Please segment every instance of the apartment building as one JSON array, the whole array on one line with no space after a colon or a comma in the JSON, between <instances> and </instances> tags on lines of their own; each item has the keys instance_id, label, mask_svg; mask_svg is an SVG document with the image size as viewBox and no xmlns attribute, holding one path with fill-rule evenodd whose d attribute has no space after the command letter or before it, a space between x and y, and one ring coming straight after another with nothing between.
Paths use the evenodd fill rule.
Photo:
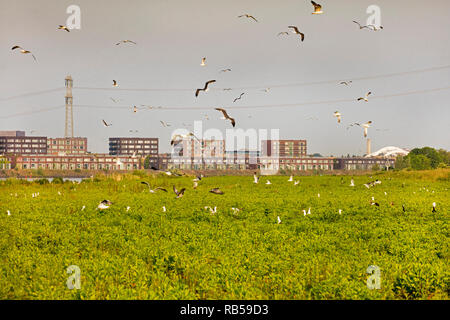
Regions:
<instances>
[{"instance_id":1,"label":"apartment building","mask_svg":"<svg viewBox=\"0 0 450 320\"><path fill-rule=\"evenodd\" d=\"M19 169L35 169L58 170L136 170L141 169L141 163L139 158L126 156L113 156L105 154L91 154L87 155L33 155L29 156L21 155L16 157L16 167Z\"/></svg>"},{"instance_id":2,"label":"apartment building","mask_svg":"<svg viewBox=\"0 0 450 320\"><path fill-rule=\"evenodd\" d=\"M65 138L47 138L47 154L58 155L58 154L62 155L81 154L87 154L87 138L81 137L70 137Z\"/></svg>"},{"instance_id":3,"label":"apartment building","mask_svg":"<svg viewBox=\"0 0 450 320\"><path fill-rule=\"evenodd\" d=\"M265 156L272 157L276 156L282 158L295 158L306 157L307 153L307 144L306 140L261 140L261 155Z\"/></svg>"},{"instance_id":4,"label":"apartment building","mask_svg":"<svg viewBox=\"0 0 450 320\"><path fill-rule=\"evenodd\" d=\"M23 132L18 131L16 132L20 134L12 135L6 135L0 136L0 155L9 154L28 154L26 155L35 154L47 154L47 137L34 137L22 135Z\"/></svg>"},{"instance_id":5,"label":"apartment building","mask_svg":"<svg viewBox=\"0 0 450 320\"><path fill-rule=\"evenodd\" d=\"M344 157L342 158L336 158L334 168L341 170L370 170L376 165L381 168L389 168L389 167L393 168L395 164L395 157L390 158L378 157Z\"/></svg>"}]
</instances>

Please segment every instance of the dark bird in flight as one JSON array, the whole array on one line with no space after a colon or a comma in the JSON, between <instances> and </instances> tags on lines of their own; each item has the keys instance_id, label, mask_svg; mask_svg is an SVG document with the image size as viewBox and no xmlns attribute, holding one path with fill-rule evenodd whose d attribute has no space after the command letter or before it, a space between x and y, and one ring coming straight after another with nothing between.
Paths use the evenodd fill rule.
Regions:
<instances>
[{"instance_id":1,"label":"dark bird in flight","mask_svg":"<svg viewBox=\"0 0 450 320\"><path fill-rule=\"evenodd\" d=\"M209 84L216 82L216 80L210 80L205 83L204 88L198 88L195 93L195 97L198 97L199 92L201 91L205 91L205 92L209 90L208 88Z\"/></svg>"},{"instance_id":2,"label":"dark bird in flight","mask_svg":"<svg viewBox=\"0 0 450 320\"><path fill-rule=\"evenodd\" d=\"M118 87L117 81L115 80L113 80L113 85L114 87Z\"/></svg>"},{"instance_id":3,"label":"dark bird in flight","mask_svg":"<svg viewBox=\"0 0 450 320\"><path fill-rule=\"evenodd\" d=\"M225 109L221 108L216 108L214 109L223 113L224 117L226 120L230 120L233 127L235 127L235 119L230 117L227 113Z\"/></svg>"},{"instance_id":4,"label":"dark bird in flight","mask_svg":"<svg viewBox=\"0 0 450 320\"><path fill-rule=\"evenodd\" d=\"M221 72L229 72L233 69L230 68L225 69L221 70Z\"/></svg>"},{"instance_id":5,"label":"dark bird in flight","mask_svg":"<svg viewBox=\"0 0 450 320\"><path fill-rule=\"evenodd\" d=\"M313 1L311 1L311 3L314 7L314 12L311 14L321 14L323 13L322 8L322 6Z\"/></svg>"},{"instance_id":6,"label":"dark bird in flight","mask_svg":"<svg viewBox=\"0 0 450 320\"><path fill-rule=\"evenodd\" d=\"M237 101L238 100L240 100L245 93L241 93L239 97L234 99L233 103Z\"/></svg>"},{"instance_id":7,"label":"dark bird in flight","mask_svg":"<svg viewBox=\"0 0 450 320\"><path fill-rule=\"evenodd\" d=\"M303 40L304 42L304 38L305 36L303 32L302 34L296 26L289 26L287 27L293 29L293 31L295 34L299 34L302 42Z\"/></svg>"},{"instance_id":8,"label":"dark bird in flight","mask_svg":"<svg viewBox=\"0 0 450 320\"><path fill-rule=\"evenodd\" d=\"M32 53L31 51L23 49L22 47L15 45L17 46L13 46L11 50L21 49L20 50L20 52L23 54L31 54L35 61L37 61L36 57Z\"/></svg>"},{"instance_id":9,"label":"dark bird in flight","mask_svg":"<svg viewBox=\"0 0 450 320\"><path fill-rule=\"evenodd\" d=\"M102 120L103 123L105 127L108 127L112 125L110 124L109 124L104 120Z\"/></svg>"},{"instance_id":10,"label":"dark bird in flight","mask_svg":"<svg viewBox=\"0 0 450 320\"><path fill-rule=\"evenodd\" d=\"M289 35L289 32L285 32L287 31L283 32L279 32L278 35L278 36L283 35Z\"/></svg>"},{"instance_id":11,"label":"dark bird in flight","mask_svg":"<svg viewBox=\"0 0 450 320\"><path fill-rule=\"evenodd\" d=\"M224 194L225 193L218 188L214 188L212 189L208 192L220 195Z\"/></svg>"},{"instance_id":12,"label":"dark bird in flight","mask_svg":"<svg viewBox=\"0 0 450 320\"><path fill-rule=\"evenodd\" d=\"M136 45L138 43L133 42L135 41L127 40L122 40L117 43L116 44L116 45L120 45L122 43L131 43Z\"/></svg>"},{"instance_id":13,"label":"dark bird in flight","mask_svg":"<svg viewBox=\"0 0 450 320\"><path fill-rule=\"evenodd\" d=\"M60 25L59 24L58 29L68 31L66 32L70 32L70 31L67 26Z\"/></svg>"},{"instance_id":14,"label":"dark bird in flight","mask_svg":"<svg viewBox=\"0 0 450 320\"><path fill-rule=\"evenodd\" d=\"M179 198L183 197L185 190L185 188L183 188L179 191L177 190L175 186L173 186L173 189L174 193L178 196L175 198Z\"/></svg>"},{"instance_id":15,"label":"dark bird in flight","mask_svg":"<svg viewBox=\"0 0 450 320\"><path fill-rule=\"evenodd\" d=\"M253 16L248 14L244 14L237 17L239 18L244 17L252 19L256 22L258 22L258 20Z\"/></svg>"},{"instance_id":16,"label":"dark bird in flight","mask_svg":"<svg viewBox=\"0 0 450 320\"><path fill-rule=\"evenodd\" d=\"M342 85L343 84L347 86L353 82L351 81L342 81L338 84Z\"/></svg>"}]
</instances>

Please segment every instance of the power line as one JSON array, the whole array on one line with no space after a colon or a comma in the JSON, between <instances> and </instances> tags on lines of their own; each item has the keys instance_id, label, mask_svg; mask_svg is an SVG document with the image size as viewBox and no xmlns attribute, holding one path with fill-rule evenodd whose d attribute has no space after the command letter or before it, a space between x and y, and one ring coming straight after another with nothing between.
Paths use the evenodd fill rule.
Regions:
<instances>
[{"instance_id":1,"label":"power line","mask_svg":"<svg viewBox=\"0 0 450 320\"><path fill-rule=\"evenodd\" d=\"M66 107L64 106L58 106L54 107L51 107L43 109L35 110L26 112L18 113L10 115L5 116L1 116L0 119L6 119L15 117L22 116L39 113L45 112L61 108Z\"/></svg>"},{"instance_id":2,"label":"power line","mask_svg":"<svg viewBox=\"0 0 450 320\"><path fill-rule=\"evenodd\" d=\"M334 80L327 80L311 82L295 83L290 84L270 85L248 86L241 87L219 88L211 88L210 90L222 91L226 89L239 90L259 89L272 88L279 88L292 87L305 86L325 84L337 84L345 79L336 79ZM126 88L117 88L95 87L74 87L74 89L85 90L117 91L133 91L137 92L142 91L194 91L197 89L195 88ZM407 75L441 70L450 68L450 65L443 66L435 67L430 68L386 74L370 76L347 78L346 79L350 79L353 81L367 80Z\"/></svg>"},{"instance_id":3,"label":"power line","mask_svg":"<svg viewBox=\"0 0 450 320\"><path fill-rule=\"evenodd\" d=\"M271 108L305 106L311 105L330 104L356 102L356 99L341 99L339 100L326 100L322 101L306 102L287 104L254 105L252 106L231 106L227 107L227 110L240 109ZM420 94L427 93L442 91L450 89L450 85L446 87L413 91L371 97L370 100L382 99L387 98ZM212 106L206 107L187 106L185 107L166 107L163 106L159 107L142 107L147 110L204 110L216 108ZM109 109L132 109L132 106L111 106L89 105L74 105L74 107L79 108L86 108Z\"/></svg>"},{"instance_id":4,"label":"power line","mask_svg":"<svg viewBox=\"0 0 450 320\"><path fill-rule=\"evenodd\" d=\"M342 99L338 100L329 100L309 102L304 102L288 104L255 105L253 106L233 106L227 107L227 110L240 109L274 108L307 106L311 105L330 104L352 102L356 102L356 99ZM370 100L383 99L387 98L405 96L450 90L450 86L438 88L412 91L371 97ZM146 110L210 110L216 107L213 106L205 107L165 107L162 106L158 107L147 107ZM45 112L66 107L63 105L32 111L19 113L0 117L0 119L5 119L20 116ZM73 105L73 107L80 108L105 109L111 110L112 109L128 109L132 110L132 106L111 106L89 105Z\"/></svg>"},{"instance_id":5,"label":"power line","mask_svg":"<svg viewBox=\"0 0 450 320\"><path fill-rule=\"evenodd\" d=\"M39 91L27 93L22 94L5 98L0 98L0 101L8 101L24 97L29 97L43 94L58 91L64 89L64 87L59 87L61 88L57 88Z\"/></svg>"}]
</instances>

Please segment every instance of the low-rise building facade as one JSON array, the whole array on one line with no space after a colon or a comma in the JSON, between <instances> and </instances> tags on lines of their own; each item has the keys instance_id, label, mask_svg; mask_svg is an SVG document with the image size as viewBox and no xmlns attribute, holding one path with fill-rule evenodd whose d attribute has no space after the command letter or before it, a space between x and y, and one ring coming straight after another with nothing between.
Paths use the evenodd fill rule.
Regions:
<instances>
[{"instance_id":1,"label":"low-rise building facade","mask_svg":"<svg viewBox=\"0 0 450 320\"><path fill-rule=\"evenodd\" d=\"M62 155L81 154L87 154L87 138L83 137L69 137L65 138L47 138L47 154L58 155L58 154Z\"/></svg>"}]
</instances>

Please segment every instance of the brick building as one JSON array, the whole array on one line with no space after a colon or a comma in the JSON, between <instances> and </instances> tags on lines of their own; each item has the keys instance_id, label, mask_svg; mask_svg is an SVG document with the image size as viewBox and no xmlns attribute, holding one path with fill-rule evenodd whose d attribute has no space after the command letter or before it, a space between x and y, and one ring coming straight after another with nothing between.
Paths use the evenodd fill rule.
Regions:
<instances>
[{"instance_id":1,"label":"brick building","mask_svg":"<svg viewBox=\"0 0 450 320\"><path fill-rule=\"evenodd\" d=\"M68 137L66 138L47 138L47 153L49 154L56 155L60 154L62 155L67 154L65 155L76 154L87 154L87 138L79 137Z\"/></svg>"},{"instance_id":2,"label":"brick building","mask_svg":"<svg viewBox=\"0 0 450 320\"><path fill-rule=\"evenodd\" d=\"M271 157L277 156L281 158L295 158L306 157L307 153L307 144L306 140L261 140L261 155Z\"/></svg>"},{"instance_id":3,"label":"brick building","mask_svg":"<svg viewBox=\"0 0 450 320\"><path fill-rule=\"evenodd\" d=\"M126 156L113 156L105 154L88 154L86 155L32 155L28 156L22 155L16 157L16 167L19 169L35 169L58 170L127 170L134 170L141 169L141 163L139 158Z\"/></svg>"},{"instance_id":4,"label":"brick building","mask_svg":"<svg viewBox=\"0 0 450 320\"><path fill-rule=\"evenodd\" d=\"M47 137L34 137L22 135L23 132L17 130L16 135L6 135L0 136L0 155L5 154L47 154ZM1 133L5 133L4 131Z\"/></svg>"},{"instance_id":5,"label":"brick building","mask_svg":"<svg viewBox=\"0 0 450 320\"><path fill-rule=\"evenodd\" d=\"M395 163L395 158L373 157L344 157L342 158L336 158L334 168L340 170L369 170L373 168L373 166L377 165L381 168L389 168L389 167L393 168Z\"/></svg>"},{"instance_id":6,"label":"brick building","mask_svg":"<svg viewBox=\"0 0 450 320\"><path fill-rule=\"evenodd\" d=\"M109 155L132 155L144 157L149 157L150 162L150 166L157 166L158 164L159 142L159 138L140 138L132 137L134 138L122 137L114 137L109 139Z\"/></svg>"}]
</instances>

